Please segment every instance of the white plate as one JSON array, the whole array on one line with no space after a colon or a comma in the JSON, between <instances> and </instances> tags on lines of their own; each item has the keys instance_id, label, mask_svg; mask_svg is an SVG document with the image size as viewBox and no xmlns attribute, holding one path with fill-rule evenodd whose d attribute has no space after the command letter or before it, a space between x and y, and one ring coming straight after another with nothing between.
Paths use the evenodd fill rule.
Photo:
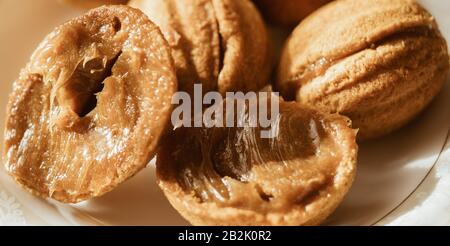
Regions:
<instances>
[{"instance_id":1,"label":"white plate","mask_svg":"<svg viewBox=\"0 0 450 246\"><path fill-rule=\"evenodd\" d=\"M443 91L423 114L410 125L390 136L360 146L359 163L357 178L349 195L333 216L327 221L328 225L450 225L450 143L448 139L450 122L450 83L447 83ZM0 224L69 225L188 225L171 207L155 183L154 166L150 164L144 171L106 195L77 205L67 205L34 197L21 189L6 175L1 164L0 173ZM0 0L0 128L4 129L5 107L12 83L28 60L29 56L43 37L57 25L79 14L79 11L59 4L54 0ZM445 36L450 40L450 2L446 0L423 0L422 2L436 17Z\"/></svg>"}]
</instances>

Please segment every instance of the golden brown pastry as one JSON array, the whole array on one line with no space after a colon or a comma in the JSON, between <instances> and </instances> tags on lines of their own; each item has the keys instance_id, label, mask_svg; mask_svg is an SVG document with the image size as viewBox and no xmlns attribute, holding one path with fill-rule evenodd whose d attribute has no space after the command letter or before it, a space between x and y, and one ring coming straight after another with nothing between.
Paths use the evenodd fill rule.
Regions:
<instances>
[{"instance_id":1,"label":"golden brown pastry","mask_svg":"<svg viewBox=\"0 0 450 246\"><path fill-rule=\"evenodd\" d=\"M203 87L203 92L218 91L223 94L228 91L255 91L261 89L268 81L272 66L269 47L269 41L267 32L263 22L257 10L249 0L131 0L129 5L140 9L150 17L161 29L172 49L172 53L177 70L180 90L192 93L194 83L201 83Z\"/></svg>"},{"instance_id":2,"label":"golden brown pastry","mask_svg":"<svg viewBox=\"0 0 450 246\"><path fill-rule=\"evenodd\" d=\"M176 89L176 76L169 48L158 27L151 22L141 11L125 6L109 6L95 9L58 27L46 37L33 54L30 61L14 84L7 110L4 157L6 169L14 179L28 190L43 197L49 197L64 202L77 202L101 195L109 191L144 167L153 155L157 144L170 116L172 108L171 98Z\"/></svg>"},{"instance_id":3,"label":"golden brown pastry","mask_svg":"<svg viewBox=\"0 0 450 246\"><path fill-rule=\"evenodd\" d=\"M385 135L405 125L421 112L432 100L442 87L448 76L449 60L446 42L440 32L434 18L416 2L408 0L367 0L363 1L339 0L327 5L305 20L295 29L286 43L278 69L277 86L286 99L295 99L303 104L333 113L338 112L351 118L354 128L359 128L359 139L368 139Z\"/></svg>"},{"instance_id":4,"label":"golden brown pastry","mask_svg":"<svg viewBox=\"0 0 450 246\"><path fill-rule=\"evenodd\" d=\"M332 0L253 0L255 3L270 22L286 25L294 25L298 24L301 20L310 14L323 5L324 5Z\"/></svg>"},{"instance_id":5,"label":"golden brown pastry","mask_svg":"<svg viewBox=\"0 0 450 246\"><path fill-rule=\"evenodd\" d=\"M317 225L327 218L340 203L352 184L355 175L357 154L356 131L350 128L348 119L338 115L331 115L310 109L293 102L280 102L280 116L272 128L279 131L278 137L271 139L261 137L261 128L242 127L228 128L178 128L164 141L157 157L157 175L158 183L170 202L182 216L194 225ZM243 114L239 119L245 119L247 114Z\"/></svg>"},{"instance_id":6,"label":"golden brown pastry","mask_svg":"<svg viewBox=\"0 0 450 246\"><path fill-rule=\"evenodd\" d=\"M58 1L69 4L75 6L83 8L93 8L98 7L102 5L106 5L123 4L127 4L128 0L58 0Z\"/></svg>"}]
</instances>

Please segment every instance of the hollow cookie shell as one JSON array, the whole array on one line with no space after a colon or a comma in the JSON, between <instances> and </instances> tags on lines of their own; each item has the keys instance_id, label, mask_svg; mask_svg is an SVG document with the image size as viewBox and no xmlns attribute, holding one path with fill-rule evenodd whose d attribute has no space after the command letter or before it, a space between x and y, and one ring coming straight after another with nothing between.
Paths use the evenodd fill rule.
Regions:
<instances>
[{"instance_id":1,"label":"hollow cookie shell","mask_svg":"<svg viewBox=\"0 0 450 246\"><path fill-rule=\"evenodd\" d=\"M256 91L267 85L272 68L269 44L268 34L262 19L253 4L248 0L133 0L128 4L140 9L161 28L172 49L172 54L176 66L180 90L188 92L193 96L193 84L202 83L204 93L211 91L217 91L223 94L229 91Z\"/></svg>"},{"instance_id":2,"label":"hollow cookie shell","mask_svg":"<svg viewBox=\"0 0 450 246\"><path fill-rule=\"evenodd\" d=\"M271 22L286 25L294 25L298 24L301 20L310 14L323 5L324 5L332 0L252 0L259 8L262 12L265 17Z\"/></svg>"},{"instance_id":3,"label":"hollow cookie shell","mask_svg":"<svg viewBox=\"0 0 450 246\"><path fill-rule=\"evenodd\" d=\"M356 131L348 127L349 123L347 118L336 115L330 115L304 107L296 103L280 102L280 116L272 128L279 131L278 137L273 139L261 138L261 128L242 127L228 128L178 128L163 143L157 158L157 182L172 205L186 220L195 225L317 225L327 218L340 203L352 184L356 170L357 149L356 140Z\"/></svg>"},{"instance_id":4,"label":"hollow cookie shell","mask_svg":"<svg viewBox=\"0 0 450 246\"><path fill-rule=\"evenodd\" d=\"M159 139L170 117L171 109L171 98L176 89L176 77L168 46L158 28L140 11L124 6L109 6L95 9L60 26L47 36L34 53L30 61L14 84L7 110L4 157L6 169L16 181L32 192L43 197L48 197L64 202L77 202L101 195L109 191L144 167L153 155Z\"/></svg>"},{"instance_id":5,"label":"hollow cookie shell","mask_svg":"<svg viewBox=\"0 0 450 246\"><path fill-rule=\"evenodd\" d=\"M359 139L369 139L387 134L401 127L410 121L424 109L441 89L448 76L449 60L447 45L439 30L434 18L416 2L407 0L372 0L360 1L340 0L327 5L302 22L294 31L285 46L278 69L277 86L285 98L294 99L304 104L333 113L338 112L351 118L354 127L359 129Z\"/></svg>"}]
</instances>

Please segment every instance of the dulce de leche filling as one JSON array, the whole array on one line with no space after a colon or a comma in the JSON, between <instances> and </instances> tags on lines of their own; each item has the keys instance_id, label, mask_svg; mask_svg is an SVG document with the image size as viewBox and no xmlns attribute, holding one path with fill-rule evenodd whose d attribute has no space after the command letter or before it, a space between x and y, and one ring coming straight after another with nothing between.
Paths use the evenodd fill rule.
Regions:
<instances>
[{"instance_id":1,"label":"dulce de leche filling","mask_svg":"<svg viewBox=\"0 0 450 246\"><path fill-rule=\"evenodd\" d=\"M161 163L166 164L171 163L167 169L186 193L191 193L197 197L200 202L215 202L220 206L247 209L259 212L281 212L294 206L305 206L321 196L325 196L332 191L335 174L341 159L340 147L335 138L332 123L326 121L317 113L308 109L299 108L298 104L281 102L280 107L280 113L275 126L279 131L278 138L261 138L261 128L244 127L226 128L183 128L177 129L160 158Z\"/></svg>"},{"instance_id":2,"label":"dulce de leche filling","mask_svg":"<svg viewBox=\"0 0 450 246\"><path fill-rule=\"evenodd\" d=\"M139 11L123 6L112 6L95 9L57 28L44 40L35 52L30 62L14 85L13 92L9 104L5 135L5 158L7 171L20 183L34 192L45 197L51 197L64 202L78 202L107 192L145 166L149 159L170 114L170 99L175 90L176 81L170 58L170 53L158 29Z\"/></svg>"}]
</instances>

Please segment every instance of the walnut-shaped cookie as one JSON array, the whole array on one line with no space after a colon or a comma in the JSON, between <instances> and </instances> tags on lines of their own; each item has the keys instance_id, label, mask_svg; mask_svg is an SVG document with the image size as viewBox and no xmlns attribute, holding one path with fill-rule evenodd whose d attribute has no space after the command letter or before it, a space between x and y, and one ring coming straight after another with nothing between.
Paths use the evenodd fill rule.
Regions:
<instances>
[{"instance_id":1,"label":"walnut-shaped cookie","mask_svg":"<svg viewBox=\"0 0 450 246\"><path fill-rule=\"evenodd\" d=\"M143 168L154 154L158 142L170 118L172 96L177 90L176 75L168 44L158 28L141 11L125 6L111 6L97 8L58 27L46 37L33 54L30 61L14 84L7 111L4 158L6 170L19 183L28 190L43 197L48 197L64 202L77 202L101 195L111 190Z\"/></svg>"},{"instance_id":2,"label":"walnut-shaped cookie","mask_svg":"<svg viewBox=\"0 0 450 246\"><path fill-rule=\"evenodd\" d=\"M140 9L150 17L161 29L172 49L172 53L177 71L180 90L188 92L192 94L195 83L201 83L203 87L203 92L218 91L223 94L229 91L256 91L268 84L269 76L272 71L271 52L267 30L259 13L251 1L247 0L131 0L129 5Z\"/></svg>"},{"instance_id":3,"label":"walnut-shaped cookie","mask_svg":"<svg viewBox=\"0 0 450 246\"><path fill-rule=\"evenodd\" d=\"M285 102L281 101L279 105L279 114L270 128L264 128L259 126L241 125L243 127L178 128L165 139L157 156L157 176L158 184L176 210L193 225L317 225L324 221L339 205L352 184L356 170L357 152L356 131L349 127L350 123L347 118L337 115L331 115L305 107L295 102ZM244 122L251 117L249 103L240 113L235 115L236 122ZM264 138L261 132L267 129L278 133L269 138Z\"/></svg>"},{"instance_id":4,"label":"walnut-shaped cookie","mask_svg":"<svg viewBox=\"0 0 450 246\"><path fill-rule=\"evenodd\" d=\"M294 99L303 104L333 113L339 113L347 116L352 120L354 128L359 128L359 139L370 139L385 135L405 125L418 115L432 100L441 89L448 76L449 66L449 59L446 41L441 34L434 18L416 2L411 0L367 0L363 1L339 0L325 6L303 21L294 31L286 43L278 69L276 85L286 99Z\"/></svg>"}]
</instances>

